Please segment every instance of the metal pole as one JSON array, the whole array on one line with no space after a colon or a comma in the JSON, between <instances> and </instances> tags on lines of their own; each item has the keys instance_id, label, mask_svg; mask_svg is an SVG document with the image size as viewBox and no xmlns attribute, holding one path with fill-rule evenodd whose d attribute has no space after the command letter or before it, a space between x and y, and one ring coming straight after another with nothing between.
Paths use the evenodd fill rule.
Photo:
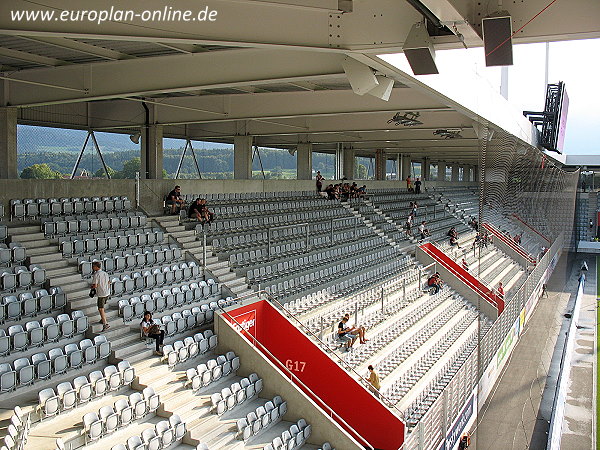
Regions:
<instances>
[{"instance_id":1,"label":"metal pole","mask_svg":"<svg viewBox=\"0 0 600 450\"><path fill-rule=\"evenodd\" d=\"M203 228L203 268L206 269L207 251L207 250L206 234Z\"/></svg>"},{"instance_id":2,"label":"metal pole","mask_svg":"<svg viewBox=\"0 0 600 450\"><path fill-rule=\"evenodd\" d=\"M333 243L334 227L334 219L332 219L331 222L331 227L330 238L330 242Z\"/></svg>"},{"instance_id":3,"label":"metal pole","mask_svg":"<svg viewBox=\"0 0 600 450\"><path fill-rule=\"evenodd\" d=\"M88 131L88 133L85 140L72 171L71 178L73 180L77 170L80 163L87 144L90 137L91 131Z\"/></svg>"},{"instance_id":4,"label":"metal pole","mask_svg":"<svg viewBox=\"0 0 600 450\"><path fill-rule=\"evenodd\" d=\"M322 314L320 317L320 332L319 336L322 340L323 337L324 329L324 318Z\"/></svg>"},{"instance_id":5,"label":"metal pole","mask_svg":"<svg viewBox=\"0 0 600 450\"><path fill-rule=\"evenodd\" d=\"M90 134L92 138L93 144L98 154L104 169L107 179L110 179L111 177L108 171L108 168L105 162L99 146L94 133L95 132L91 131Z\"/></svg>"},{"instance_id":6,"label":"metal pole","mask_svg":"<svg viewBox=\"0 0 600 450\"><path fill-rule=\"evenodd\" d=\"M406 302L406 279L403 279L402 282L403 298L403 302Z\"/></svg>"},{"instance_id":7,"label":"metal pole","mask_svg":"<svg viewBox=\"0 0 600 450\"><path fill-rule=\"evenodd\" d=\"M384 313L384 289L382 286L381 291L381 309L383 315Z\"/></svg>"},{"instance_id":8,"label":"metal pole","mask_svg":"<svg viewBox=\"0 0 600 450\"><path fill-rule=\"evenodd\" d=\"M135 179L136 207L139 208L140 204L140 172L136 172Z\"/></svg>"},{"instance_id":9,"label":"metal pole","mask_svg":"<svg viewBox=\"0 0 600 450\"><path fill-rule=\"evenodd\" d=\"M305 247L308 252L309 248L309 227L307 224L306 229L306 247Z\"/></svg>"},{"instance_id":10,"label":"metal pole","mask_svg":"<svg viewBox=\"0 0 600 450\"><path fill-rule=\"evenodd\" d=\"M267 254L270 259L271 253L271 234L272 230L270 227L268 230L268 239Z\"/></svg>"},{"instance_id":11,"label":"metal pole","mask_svg":"<svg viewBox=\"0 0 600 450\"><path fill-rule=\"evenodd\" d=\"M355 326L359 325L358 324L358 303L359 302L355 303Z\"/></svg>"},{"instance_id":12,"label":"metal pole","mask_svg":"<svg viewBox=\"0 0 600 450\"><path fill-rule=\"evenodd\" d=\"M436 204L434 204L433 207L433 217L435 220L436 216Z\"/></svg>"},{"instance_id":13,"label":"metal pole","mask_svg":"<svg viewBox=\"0 0 600 450\"><path fill-rule=\"evenodd\" d=\"M186 139L186 143L183 150L176 170L175 179L178 179L179 177L180 172L184 159L186 153L188 148L189 143L190 145L190 140L188 139Z\"/></svg>"}]
</instances>

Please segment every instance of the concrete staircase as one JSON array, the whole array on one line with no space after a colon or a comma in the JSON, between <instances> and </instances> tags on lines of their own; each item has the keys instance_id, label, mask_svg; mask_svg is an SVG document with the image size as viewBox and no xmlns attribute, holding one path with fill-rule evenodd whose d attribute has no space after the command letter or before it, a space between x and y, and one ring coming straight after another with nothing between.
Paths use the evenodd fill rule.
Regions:
<instances>
[{"instance_id":1,"label":"concrete staircase","mask_svg":"<svg viewBox=\"0 0 600 450\"><path fill-rule=\"evenodd\" d=\"M203 244L201 239L198 239L194 229L189 229L184 225L180 224L179 220L179 216L162 216L153 218L156 222L165 232L165 236L169 236L175 240L184 250L188 252L201 263L203 259ZM238 275L230 269L228 261L219 260L219 258L213 254L213 247L207 244L206 252L207 256L206 261L206 268L219 283L224 285L231 290L235 297L242 296L254 292L247 285L245 278Z\"/></svg>"},{"instance_id":2,"label":"concrete staircase","mask_svg":"<svg viewBox=\"0 0 600 450\"><path fill-rule=\"evenodd\" d=\"M597 220L597 212L600 208L600 204L598 202L598 191L588 192L588 225L586 226L587 230L587 240L591 240L595 237L594 233L598 225ZM590 219L594 225L591 229L589 226L589 223Z\"/></svg>"},{"instance_id":3,"label":"concrete staircase","mask_svg":"<svg viewBox=\"0 0 600 450\"><path fill-rule=\"evenodd\" d=\"M347 202L343 202L342 205L345 208L355 217L361 220L366 226L374 231L378 236L382 237L393 247L400 250L400 246L375 224L370 220L365 217L353 207L353 205ZM384 217L389 224L394 222L382 213L375 211L378 214ZM369 202L365 201L365 204L372 206Z\"/></svg>"}]
</instances>

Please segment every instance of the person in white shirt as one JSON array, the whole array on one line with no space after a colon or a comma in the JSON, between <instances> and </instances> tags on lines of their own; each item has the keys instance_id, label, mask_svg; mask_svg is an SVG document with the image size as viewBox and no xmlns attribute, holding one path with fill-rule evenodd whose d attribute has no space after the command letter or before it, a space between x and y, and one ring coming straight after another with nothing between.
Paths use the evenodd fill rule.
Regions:
<instances>
[{"instance_id":1,"label":"person in white shirt","mask_svg":"<svg viewBox=\"0 0 600 450\"><path fill-rule=\"evenodd\" d=\"M92 268L93 272L90 296L97 296L97 305L101 320L100 323L104 325L102 331L107 330L110 326L107 321L105 311L105 306L110 295L111 289L110 280L108 274L101 269L101 263L95 260L92 264Z\"/></svg>"},{"instance_id":2,"label":"person in white shirt","mask_svg":"<svg viewBox=\"0 0 600 450\"><path fill-rule=\"evenodd\" d=\"M156 347L155 348L155 354L159 355L163 355L161 348L163 346L165 331L160 329L161 323L160 321L155 321L149 311L145 311L144 314L143 319L140 324L141 329L143 335L151 338L155 340Z\"/></svg>"}]
</instances>

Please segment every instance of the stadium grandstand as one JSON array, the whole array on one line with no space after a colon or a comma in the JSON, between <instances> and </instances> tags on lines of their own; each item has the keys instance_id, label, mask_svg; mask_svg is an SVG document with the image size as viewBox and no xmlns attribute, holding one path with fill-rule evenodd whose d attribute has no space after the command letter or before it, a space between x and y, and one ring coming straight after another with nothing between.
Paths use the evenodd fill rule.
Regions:
<instances>
[{"instance_id":1,"label":"stadium grandstand","mask_svg":"<svg viewBox=\"0 0 600 450\"><path fill-rule=\"evenodd\" d=\"M599 252L598 159L560 155L568 100L562 83L548 85L545 112L515 112L507 99L476 77L452 79L450 90L426 80L436 76L435 50L483 47L488 65L511 65L513 44L600 37L598 1L479 2L468 0L272 0L142 1L2 0L0 12L0 450L319 449L496 449L589 448L596 444L594 399L577 392L592 392L595 346L596 315L586 309L596 285L595 263L581 252ZM411 68L397 68L388 56L404 54Z\"/></svg>"}]
</instances>

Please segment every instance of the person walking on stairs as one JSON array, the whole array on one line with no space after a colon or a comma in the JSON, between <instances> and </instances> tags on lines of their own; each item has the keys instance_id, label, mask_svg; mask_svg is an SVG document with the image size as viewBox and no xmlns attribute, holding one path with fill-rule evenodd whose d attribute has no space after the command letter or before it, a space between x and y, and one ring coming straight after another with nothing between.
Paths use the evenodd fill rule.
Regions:
<instances>
[{"instance_id":1,"label":"person walking on stairs","mask_svg":"<svg viewBox=\"0 0 600 450\"><path fill-rule=\"evenodd\" d=\"M102 331L106 331L110 326L107 321L105 311L105 307L110 295L111 288L110 281L108 274L101 269L101 263L95 260L92 264L92 269L93 271L91 288L90 293L90 297L94 297L97 296L97 305L100 316L100 322L103 326Z\"/></svg>"}]
</instances>

